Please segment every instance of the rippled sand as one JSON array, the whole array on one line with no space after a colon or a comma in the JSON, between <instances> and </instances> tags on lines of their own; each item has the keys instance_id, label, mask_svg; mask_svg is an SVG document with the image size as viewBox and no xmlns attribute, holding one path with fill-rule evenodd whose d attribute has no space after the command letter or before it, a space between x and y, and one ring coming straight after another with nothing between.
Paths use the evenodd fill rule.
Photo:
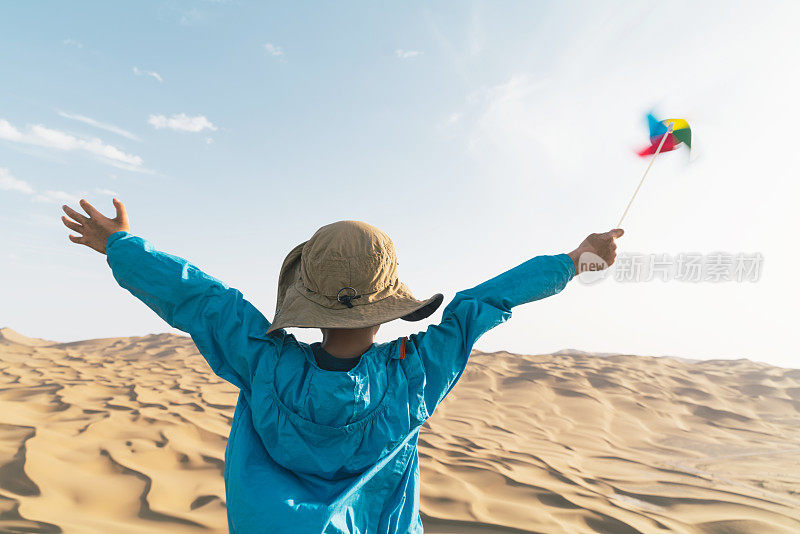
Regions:
<instances>
[{"instance_id":1,"label":"rippled sand","mask_svg":"<svg viewBox=\"0 0 800 534\"><path fill-rule=\"evenodd\" d=\"M423 519L428 533L636 533L800 533L800 372L742 360L694 362L669 358L602 356L573 352L531 356L475 353L460 382L420 435ZM238 390L214 376L189 339L168 334L60 344L22 337L9 329L0 329L0 532L133 533L226 532L222 471L225 444Z\"/></svg>"}]
</instances>

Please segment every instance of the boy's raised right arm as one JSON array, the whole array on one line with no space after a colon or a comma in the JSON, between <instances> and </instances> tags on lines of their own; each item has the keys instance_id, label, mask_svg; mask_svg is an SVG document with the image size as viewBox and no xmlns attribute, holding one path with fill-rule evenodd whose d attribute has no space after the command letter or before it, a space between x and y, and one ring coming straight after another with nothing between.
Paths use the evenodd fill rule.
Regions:
<instances>
[{"instance_id":1,"label":"boy's raised right arm","mask_svg":"<svg viewBox=\"0 0 800 534\"><path fill-rule=\"evenodd\" d=\"M190 334L197 347L217 375L242 389L249 390L259 351L264 348L263 337L254 339L249 334L262 335L269 327L269 321L235 289L206 274L184 259L156 250L146 240L128 233L129 227L124 205L114 198L117 213L113 220L106 217L83 199L80 204L89 216L85 216L66 206L62 207L70 219L62 216L63 224L82 235L70 235L70 240L106 254L108 263L117 282L153 310L171 326Z\"/></svg>"}]
</instances>

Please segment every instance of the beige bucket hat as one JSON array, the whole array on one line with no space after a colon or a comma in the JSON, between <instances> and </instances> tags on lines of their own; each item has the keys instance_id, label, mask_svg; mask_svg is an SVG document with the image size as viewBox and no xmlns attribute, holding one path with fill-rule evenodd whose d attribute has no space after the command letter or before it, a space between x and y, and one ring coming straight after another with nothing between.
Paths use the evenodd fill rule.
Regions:
<instances>
[{"instance_id":1,"label":"beige bucket hat","mask_svg":"<svg viewBox=\"0 0 800 534\"><path fill-rule=\"evenodd\" d=\"M410 321L422 320L431 315L443 302L443 294L437 294L426 300L417 300L397 276L397 259L393 243L387 234L369 224L358 221L340 221L322 227L307 241L294 248L284 260L279 277L277 303L275 317L267 333L289 327L318 328L362 328L384 323L400 318Z\"/></svg>"}]
</instances>

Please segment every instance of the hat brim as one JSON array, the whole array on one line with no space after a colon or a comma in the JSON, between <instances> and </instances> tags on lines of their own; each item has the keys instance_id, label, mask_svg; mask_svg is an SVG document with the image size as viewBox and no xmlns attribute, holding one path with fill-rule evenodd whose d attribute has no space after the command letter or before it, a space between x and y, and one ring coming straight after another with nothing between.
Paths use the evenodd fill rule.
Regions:
<instances>
[{"instance_id":1,"label":"hat brim","mask_svg":"<svg viewBox=\"0 0 800 534\"><path fill-rule=\"evenodd\" d=\"M378 301L349 308L334 309L323 306L308 299L300 293L295 286L290 286L284 296L283 302L267 332L268 334L280 329L292 327L305 328L333 328L352 329L369 327L399 319L410 321L417 321L427 318L436 311L443 301L443 294L436 294L428 299L421 301L405 295L390 296Z\"/></svg>"},{"instance_id":2,"label":"hat brim","mask_svg":"<svg viewBox=\"0 0 800 534\"><path fill-rule=\"evenodd\" d=\"M406 315L400 317L400 319L413 322L414 321L419 321L427 318L435 312L443 302L444 294L438 293L428 299L420 308L419 308Z\"/></svg>"},{"instance_id":3,"label":"hat brim","mask_svg":"<svg viewBox=\"0 0 800 534\"><path fill-rule=\"evenodd\" d=\"M303 242L294 248L285 259L280 272L275 318L266 333L268 334L280 329L292 327L305 328L340 328L347 329L364 328L400 319L411 321L423 320L433 314L443 302L443 295L438 293L425 300L417 300L403 283L398 283L388 296L375 301L359 301L350 309L337 302L330 306L325 306L305 295L299 282L299 269L303 248L307 242Z\"/></svg>"}]
</instances>

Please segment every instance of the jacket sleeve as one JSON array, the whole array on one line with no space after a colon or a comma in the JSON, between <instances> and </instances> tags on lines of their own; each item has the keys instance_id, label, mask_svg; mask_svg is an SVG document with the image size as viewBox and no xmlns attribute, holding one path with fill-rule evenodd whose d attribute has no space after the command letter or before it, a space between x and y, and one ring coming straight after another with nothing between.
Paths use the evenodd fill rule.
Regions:
<instances>
[{"instance_id":1,"label":"jacket sleeve","mask_svg":"<svg viewBox=\"0 0 800 534\"><path fill-rule=\"evenodd\" d=\"M125 232L116 232L108 238L106 247L107 261L117 282L154 311L171 326L190 334L198 349L217 375L238 387L249 391L259 352L263 348L263 341L249 338L249 334L262 335L270 325L267 319L235 289L206 274L184 259L155 250L148 241Z\"/></svg>"},{"instance_id":2,"label":"jacket sleeve","mask_svg":"<svg viewBox=\"0 0 800 534\"><path fill-rule=\"evenodd\" d=\"M557 255L535 257L510 270L475 287L458 292L445 309L440 323L429 327L426 331L413 335L409 339L418 353L424 368L424 401L429 416L434 410L455 385L465 368L474 343L487 331L509 319L514 306L542 299L560 292L574 275L574 265L567 253Z\"/></svg>"}]
</instances>

